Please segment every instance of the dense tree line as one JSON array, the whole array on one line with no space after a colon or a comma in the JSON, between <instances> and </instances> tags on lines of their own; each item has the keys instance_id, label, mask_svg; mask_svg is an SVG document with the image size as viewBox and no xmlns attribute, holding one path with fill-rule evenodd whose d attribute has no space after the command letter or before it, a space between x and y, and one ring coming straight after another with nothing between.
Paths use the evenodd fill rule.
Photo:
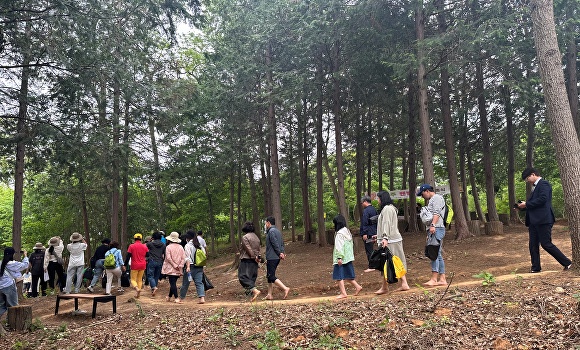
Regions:
<instances>
[{"instance_id":1,"label":"dense tree line","mask_svg":"<svg viewBox=\"0 0 580 350\"><path fill-rule=\"evenodd\" d=\"M2 95L1 176L14 188L12 227L0 223L2 243L19 245L21 235L27 244L55 234L81 231L95 239L106 234L123 242L132 232L158 229L182 231L192 227L208 231L214 252L219 238L235 247L242 222L272 215L295 236L303 233L305 241L326 245L325 224L338 212L356 223L360 195L380 190L411 189L409 198L399 203L412 231L418 230L413 219L416 200L413 189L421 182L449 184L456 221L456 238L469 236L468 220L479 219L497 230L500 214L507 214L514 223L518 215L509 208L529 191L518 178L522 168L533 164L555 183L554 205L558 216L574 216L563 184L575 176L567 173L560 182L564 144L558 138L577 140L579 127L577 79L578 1L491 1L407 0L231 1L215 0L204 3L177 0L166 2L135 0L122 2L96 0L79 2L0 1ZM538 56L532 13L554 11L563 74L571 123L576 129L574 135L558 132L545 101ZM185 23L197 29L187 36L176 35L176 23Z\"/></svg>"}]
</instances>

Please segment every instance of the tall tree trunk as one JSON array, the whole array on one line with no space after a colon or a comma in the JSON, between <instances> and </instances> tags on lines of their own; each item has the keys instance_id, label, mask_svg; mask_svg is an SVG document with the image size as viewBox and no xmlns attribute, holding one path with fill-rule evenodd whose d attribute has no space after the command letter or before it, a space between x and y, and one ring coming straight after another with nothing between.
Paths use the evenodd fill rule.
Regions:
<instances>
[{"instance_id":1,"label":"tall tree trunk","mask_svg":"<svg viewBox=\"0 0 580 350\"><path fill-rule=\"evenodd\" d=\"M268 84L269 99L270 99L268 106L269 135L270 155L271 179L271 185L272 189L271 193L272 205L272 211L278 228L282 231L283 227L281 204L281 192L280 177L279 162L277 140L277 124L273 99L273 86L274 88L273 75L271 65L272 52L271 43L268 46L266 57L266 64L267 68L266 77Z\"/></svg>"},{"instance_id":2,"label":"tall tree trunk","mask_svg":"<svg viewBox=\"0 0 580 350\"><path fill-rule=\"evenodd\" d=\"M363 163L364 151L364 146L367 142L366 138L363 138L363 132L362 128L364 116L361 112L357 105L357 113L355 113L355 135L356 141L355 146L355 159L356 165L355 170L356 178L355 185L355 189L357 197L357 201L358 217L361 218L363 209L360 203L361 196L363 192L370 193L369 190L365 191L364 176L364 167Z\"/></svg>"},{"instance_id":3,"label":"tall tree trunk","mask_svg":"<svg viewBox=\"0 0 580 350\"><path fill-rule=\"evenodd\" d=\"M234 214L235 192L235 178L233 164L230 169L229 184L229 195L230 199L229 204L230 202L229 209L229 234L230 246L234 252L237 246L235 236L235 221Z\"/></svg>"},{"instance_id":4,"label":"tall tree trunk","mask_svg":"<svg viewBox=\"0 0 580 350\"><path fill-rule=\"evenodd\" d=\"M257 199L258 196L252 167L250 161L247 161L246 167L247 175L249 180L250 192L251 196L252 216L252 221L256 230L256 235L260 238L262 233L259 229L260 225L260 218Z\"/></svg>"},{"instance_id":5,"label":"tall tree trunk","mask_svg":"<svg viewBox=\"0 0 580 350\"><path fill-rule=\"evenodd\" d=\"M489 132L489 125L487 117L487 111L484 82L483 66L481 60L476 63L476 91L480 121L481 140L483 151L483 161L485 177L487 208L489 221L499 221L499 219L495 202L495 194L493 170L492 150L490 142Z\"/></svg>"},{"instance_id":6,"label":"tall tree trunk","mask_svg":"<svg viewBox=\"0 0 580 350\"><path fill-rule=\"evenodd\" d=\"M577 181L580 176L580 143L574 125L569 103L566 98L566 92L563 74L561 67L560 54L555 28L552 0L531 0L533 32L546 106L546 116L549 123L561 177L564 195L565 209L568 216L572 247L572 261L580 261L580 203L577 199ZM578 269L577 263L573 268Z\"/></svg>"},{"instance_id":7,"label":"tall tree trunk","mask_svg":"<svg viewBox=\"0 0 580 350\"><path fill-rule=\"evenodd\" d=\"M430 123L428 109L428 100L427 89L425 81L425 77L426 73L424 63L424 50L423 46L425 26L425 19L423 5L423 0L419 0L417 4L415 19L415 25L417 41L417 59L418 63L417 78L417 84L419 93L418 97L419 113L419 123L421 134L421 140L422 162L424 182L435 186L435 179L433 165L433 154L431 140Z\"/></svg>"},{"instance_id":8,"label":"tall tree trunk","mask_svg":"<svg viewBox=\"0 0 580 350\"><path fill-rule=\"evenodd\" d=\"M478 219L483 223L486 222L486 219L481 206L479 196L479 191L478 191L475 179L475 172L471 154L471 150L467 149L467 158L469 173L470 182L472 195L474 202L474 204Z\"/></svg>"},{"instance_id":9,"label":"tall tree trunk","mask_svg":"<svg viewBox=\"0 0 580 350\"><path fill-rule=\"evenodd\" d=\"M515 150L514 142L515 136L513 122L514 114L511 102L511 91L507 85L501 85L500 90L502 97L506 119L507 156L508 164L507 178L508 182L508 202L510 206L516 202L515 181ZM510 210L510 223L517 223L518 219L518 214L516 210Z\"/></svg>"},{"instance_id":10,"label":"tall tree trunk","mask_svg":"<svg viewBox=\"0 0 580 350\"><path fill-rule=\"evenodd\" d=\"M310 213L309 194L309 173L308 169L309 159L309 152L307 116L306 110L307 106L307 100L302 100L303 111L300 115L299 122L299 143L300 147L299 152L299 169L300 183L302 202L302 210L304 233L304 243L310 243L314 240Z\"/></svg>"},{"instance_id":11,"label":"tall tree trunk","mask_svg":"<svg viewBox=\"0 0 580 350\"><path fill-rule=\"evenodd\" d=\"M460 141L460 163L462 186L463 189L462 194L462 199L464 214L468 221L472 219L470 215L468 201L468 181L467 158L467 154L469 146L468 135L467 112L467 100L468 94L462 93L460 99L460 110L464 111L460 115L461 120ZM462 85L464 91L467 91L466 84L467 80L464 75Z\"/></svg>"},{"instance_id":12,"label":"tall tree trunk","mask_svg":"<svg viewBox=\"0 0 580 350\"><path fill-rule=\"evenodd\" d=\"M241 162L236 165L237 169L237 197L236 201L237 213L237 225L236 230L238 234L238 241L241 242L242 234L241 230L242 224L242 216L241 212L242 200L242 173L241 154L238 158Z\"/></svg>"},{"instance_id":13,"label":"tall tree trunk","mask_svg":"<svg viewBox=\"0 0 580 350\"><path fill-rule=\"evenodd\" d=\"M124 115L123 144L123 155L122 159L123 163L122 176L122 198L121 221L121 234L125 237L129 237L128 226L128 182L129 172L130 150L129 140L130 124L130 99L126 97L125 102Z\"/></svg>"},{"instance_id":14,"label":"tall tree trunk","mask_svg":"<svg viewBox=\"0 0 580 350\"><path fill-rule=\"evenodd\" d=\"M84 172L81 168L79 171L79 185L81 200L81 206L84 234L86 238L87 248L85 252L85 257L87 257L87 254L91 254L91 241L89 225L88 210L87 206L86 193L86 189L84 180L85 174L84 176Z\"/></svg>"},{"instance_id":15,"label":"tall tree trunk","mask_svg":"<svg viewBox=\"0 0 580 350\"><path fill-rule=\"evenodd\" d=\"M536 118L535 116L538 110L538 109L534 101L529 101L527 107L527 113L528 117L527 126L527 132L526 155L526 167L533 167L535 158L534 156L535 138L536 140L535 123ZM527 182L526 193L526 198L529 198L531 191L531 185Z\"/></svg>"},{"instance_id":16,"label":"tall tree trunk","mask_svg":"<svg viewBox=\"0 0 580 350\"><path fill-rule=\"evenodd\" d=\"M119 170L120 156L119 152L120 142L120 125L119 127L121 109L120 108L120 85L115 78L113 90L113 104L112 137L112 154L111 164L112 168L111 177L111 235L116 237L119 236L119 216L120 212L119 205L120 201L119 186L120 179ZM120 237L121 246L124 247L123 242L126 237L121 236Z\"/></svg>"},{"instance_id":17,"label":"tall tree trunk","mask_svg":"<svg viewBox=\"0 0 580 350\"><path fill-rule=\"evenodd\" d=\"M337 208L341 207L340 206L338 186L336 184L335 178L330 167L327 154L326 151L326 146L323 153L323 163L327 176L329 185L330 185Z\"/></svg>"},{"instance_id":18,"label":"tall tree trunk","mask_svg":"<svg viewBox=\"0 0 580 350\"><path fill-rule=\"evenodd\" d=\"M578 5L576 1L569 1L567 7L567 18L569 22L568 29L568 38L566 58L566 72L567 82L566 87L571 113L577 134L580 134L580 115L578 114L579 104L578 83L577 70L578 50L576 41L578 40L577 35L578 26L575 14L578 10L577 9Z\"/></svg>"},{"instance_id":19,"label":"tall tree trunk","mask_svg":"<svg viewBox=\"0 0 580 350\"><path fill-rule=\"evenodd\" d=\"M384 181L383 176L384 172L383 159L384 158L383 145L386 144L384 137L387 123L388 121L386 113L382 118L380 125L377 126L377 132L376 136L377 140L379 140L378 144L377 163L378 185L378 191L384 190ZM369 192L369 196L372 191ZM369 183L369 188L371 186Z\"/></svg>"},{"instance_id":20,"label":"tall tree trunk","mask_svg":"<svg viewBox=\"0 0 580 350\"><path fill-rule=\"evenodd\" d=\"M339 78L341 62L340 63L341 47L341 43L339 39L334 42L332 66L333 99L332 98L334 120L336 156L337 175L338 205L339 210L346 220L348 227L349 218L349 214L346 201L345 187L344 180L345 180L342 148L342 116L340 102L340 87Z\"/></svg>"},{"instance_id":21,"label":"tall tree trunk","mask_svg":"<svg viewBox=\"0 0 580 350\"><path fill-rule=\"evenodd\" d=\"M409 201L409 209L410 213L409 226L409 232L419 232L419 227L416 218L416 209L417 205L415 189L417 185L417 162L416 149L417 139L416 128L417 100L417 87L413 82L413 76L410 72L407 81L408 79L408 91L407 95L408 113L408 155Z\"/></svg>"},{"instance_id":22,"label":"tall tree trunk","mask_svg":"<svg viewBox=\"0 0 580 350\"><path fill-rule=\"evenodd\" d=\"M31 26L31 22L27 20L25 28L25 45L23 49L23 56L20 88L18 94L18 99L19 107L18 111L17 132L18 136L17 138L14 183L14 196L13 211L12 234L12 244L16 251L15 257L18 258L22 242L22 238L23 192L26 144L28 137L28 130L26 122L28 111L28 103L29 79L32 72L29 66L32 57L30 51Z\"/></svg>"},{"instance_id":23,"label":"tall tree trunk","mask_svg":"<svg viewBox=\"0 0 580 350\"><path fill-rule=\"evenodd\" d=\"M212 197L208 188L207 189L207 186L205 190L208 201L209 226L211 241L211 251L212 255L215 255L216 251L216 245L215 247L216 242L215 227L215 219L213 205ZM257 225L256 228L257 230Z\"/></svg>"},{"instance_id":24,"label":"tall tree trunk","mask_svg":"<svg viewBox=\"0 0 580 350\"><path fill-rule=\"evenodd\" d=\"M462 203L460 195L458 176L455 153L455 144L453 136L453 125L451 112L450 89L447 52L443 52L441 60L441 110L442 114L447 164L452 203L455 215L455 239L461 240L470 236L465 215L462 209ZM447 25L445 17L444 0L436 0L435 5L439 12L437 16L440 34L444 35L447 30Z\"/></svg>"},{"instance_id":25,"label":"tall tree trunk","mask_svg":"<svg viewBox=\"0 0 580 350\"><path fill-rule=\"evenodd\" d=\"M294 144L293 135L294 131L292 128L289 133L289 167L290 189L290 219L289 223L291 230L291 241L294 242L296 241L295 218L295 179L294 172L295 158L293 144Z\"/></svg>"},{"instance_id":26,"label":"tall tree trunk","mask_svg":"<svg viewBox=\"0 0 580 350\"><path fill-rule=\"evenodd\" d=\"M164 202L163 193L161 185L161 169L159 159L159 155L156 138L155 129L155 120L153 116L150 116L148 120L149 134L153 158L153 172L156 200L158 220L157 228L160 230L164 228L165 224L164 211Z\"/></svg>"},{"instance_id":27,"label":"tall tree trunk","mask_svg":"<svg viewBox=\"0 0 580 350\"><path fill-rule=\"evenodd\" d=\"M318 84L316 114L316 138L317 146L316 169L317 209L317 229L319 246L323 247L327 245L325 234L325 216L323 198L324 194L323 181L323 150L325 146L323 136L323 102L322 69L318 67L315 80Z\"/></svg>"},{"instance_id":28,"label":"tall tree trunk","mask_svg":"<svg viewBox=\"0 0 580 350\"><path fill-rule=\"evenodd\" d=\"M366 137L363 143L367 145L366 156L366 174L367 178L366 180L367 188L367 192L369 196L372 191L372 161L373 141L373 137ZM372 129L372 113L368 112L367 115L367 125L365 135L369 135L369 134ZM377 156L380 159L381 154L380 145L378 148Z\"/></svg>"}]
</instances>

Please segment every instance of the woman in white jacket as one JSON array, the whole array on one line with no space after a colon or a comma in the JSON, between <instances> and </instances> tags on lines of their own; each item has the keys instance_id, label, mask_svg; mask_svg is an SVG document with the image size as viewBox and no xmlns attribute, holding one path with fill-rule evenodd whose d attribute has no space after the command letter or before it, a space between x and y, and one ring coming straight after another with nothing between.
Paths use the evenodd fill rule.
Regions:
<instances>
[{"instance_id":1,"label":"woman in white jacket","mask_svg":"<svg viewBox=\"0 0 580 350\"><path fill-rule=\"evenodd\" d=\"M18 306L18 295L15 280L23 278L21 272L29 267L29 262L26 251L23 251L23 258L22 262L16 261L14 259L15 250L11 247L4 248L4 256L1 263L0 270L0 317L7 311L8 307Z\"/></svg>"},{"instance_id":2,"label":"woman in white jacket","mask_svg":"<svg viewBox=\"0 0 580 350\"><path fill-rule=\"evenodd\" d=\"M392 254L399 257L403 263L404 267L408 272L405 255L403 248L403 239L398 229L398 210L393 204L392 200L388 192L384 191L377 192L377 197L379 202L380 212L377 225L377 242L380 247L388 247ZM381 288L374 293L378 295L386 293L388 289L386 276L383 275ZM396 291L405 291L410 289L405 275L400 278L401 282L401 286Z\"/></svg>"}]
</instances>

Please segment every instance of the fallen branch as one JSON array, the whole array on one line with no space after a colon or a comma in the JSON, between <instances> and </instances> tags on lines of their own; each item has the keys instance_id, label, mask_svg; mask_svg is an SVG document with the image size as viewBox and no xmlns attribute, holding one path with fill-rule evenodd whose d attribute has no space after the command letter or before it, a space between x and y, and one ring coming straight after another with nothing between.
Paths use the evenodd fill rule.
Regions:
<instances>
[{"instance_id":1,"label":"fallen branch","mask_svg":"<svg viewBox=\"0 0 580 350\"><path fill-rule=\"evenodd\" d=\"M450 275L450 279L444 292L439 299L431 308L428 312L433 313L435 310L437 306L445 296L449 288L452 283L453 277L454 277L454 273L451 273Z\"/></svg>"}]
</instances>

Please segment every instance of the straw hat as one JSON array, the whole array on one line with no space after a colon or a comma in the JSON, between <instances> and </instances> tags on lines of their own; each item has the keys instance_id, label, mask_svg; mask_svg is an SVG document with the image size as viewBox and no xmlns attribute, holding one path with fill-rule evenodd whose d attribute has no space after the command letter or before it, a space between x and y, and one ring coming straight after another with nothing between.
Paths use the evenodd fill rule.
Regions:
<instances>
[{"instance_id":1,"label":"straw hat","mask_svg":"<svg viewBox=\"0 0 580 350\"><path fill-rule=\"evenodd\" d=\"M54 246L58 246L59 244L59 238L57 237L52 237L49 241L49 245Z\"/></svg>"},{"instance_id":2,"label":"straw hat","mask_svg":"<svg viewBox=\"0 0 580 350\"><path fill-rule=\"evenodd\" d=\"M74 232L70 237L70 241L74 243L75 242L79 242L83 240L83 238L81 234L77 232Z\"/></svg>"},{"instance_id":3,"label":"straw hat","mask_svg":"<svg viewBox=\"0 0 580 350\"><path fill-rule=\"evenodd\" d=\"M43 246L43 244L39 242L37 242L33 248L33 250L43 250L47 249Z\"/></svg>"},{"instance_id":4,"label":"straw hat","mask_svg":"<svg viewBox=\"0 0 580 350\"><path fill-rule=\"evenodd\" d=\"M166 237L167 240L176 243L180 243L181 241L180 236L179 238L179 233L178 233L174 231L173 233L172 231L170 235Z\"/></svg>"}]
</instances>

